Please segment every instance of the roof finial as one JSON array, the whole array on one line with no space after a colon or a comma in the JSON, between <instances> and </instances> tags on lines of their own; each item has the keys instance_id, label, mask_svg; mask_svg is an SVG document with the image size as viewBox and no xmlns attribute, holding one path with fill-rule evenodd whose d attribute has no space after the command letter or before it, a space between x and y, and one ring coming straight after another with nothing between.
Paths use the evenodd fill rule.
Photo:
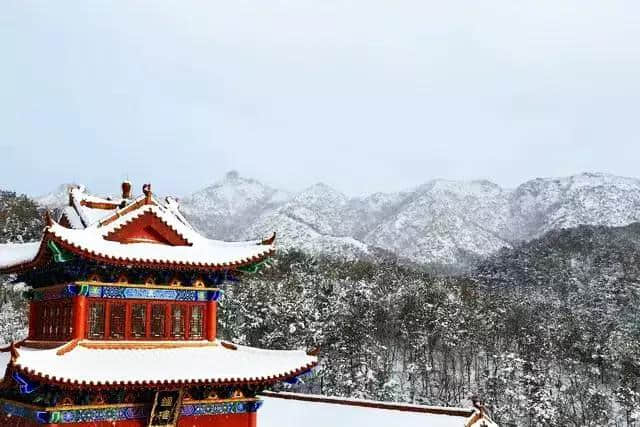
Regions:
<instances>
[{"instance_id":1,"label":"roof finial","mask_svg":"<svg viewBox=\"0 0 640 427\"><path fill-rule=\"evenodd\" d=\"M46 209L44 215L44 221L46 226L48 227L52 226L54 221L53 220L50 213L49 209Z\"/></svg>"},{"instance_id":2,"label":"roof finial","mask_svg":"<svg viewBox=\"0 0 640 427\"><path fill-rule=\"evenodd\" d=\"M274 232L272 236L269 238L262 240L261 243L263 245L271 245L275 242L276 236L276 232Z\"/></svg>"},{"instance_id":3,"label":"roof finial","mask_svg":"<svg viewBox=\"0 0 640 427\"><path fill-rule=\"evenodd\" d=\"M472 404L475 409L479 411L480 415L483 417L488 417L487 409L484 403L478 396L474 395L471 398Z\"/></svg>"},{"instance_id":4,"label":"roof finial","mask_svg":"<svg viewBox=\"0 0 640 427\"><path fill-rule=\"evenodd\" d=\"M10 345L11 362L14 363L15 363L19 356L19 354L16 347L15 342L12 341Z\"/></svg>"},{"instance_id":5,"label":"roof finial","mask_svg":"<svg viewBox=\"0 0 640 427\"><path fill-rule=\"evenodd\" d=\"M132 186L130 181L126 180L124 181L123 181L121 185L122 191L122 199L130 199L131 197L131 188Z\"/></svg>"},{"instance_id":6,"label":"roof finial","mask_svg":"<svg viewBox=\"0 0 640 427\"><path fill-rule=\"evenodd\" d=\"M152 202L151 195L152 197L151 184L149 183L145 184L144 184L142 188L145 196L145 204L152 204Z\"/></svg>"}]
</instances>

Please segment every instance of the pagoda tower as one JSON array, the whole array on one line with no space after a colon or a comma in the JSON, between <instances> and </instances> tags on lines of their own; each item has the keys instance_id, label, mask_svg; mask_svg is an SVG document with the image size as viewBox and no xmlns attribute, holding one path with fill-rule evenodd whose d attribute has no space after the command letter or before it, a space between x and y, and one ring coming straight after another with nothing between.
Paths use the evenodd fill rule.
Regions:
<instances>
[{"instance_id":1,"label":"pagoda tower","mask_svg":"<svg viewBox=\"0 0 640 427\"><path fill-rule=\"evenodd\" d=\"M222 293L220 285L241 275L259 271L275 252L275 236L262 241L226 242L208 239L198 233L179 211L177 201L171 198L160 201L152 194L151 185L145 185L139 198L131 196L131 183L124 181L119 199L104 199L87 194L83 187L70 188L69 202L55 222L48 214L41 242L0 245L0 274L16 274L16 280L29 285L29 327L27 339L0 349L0 361L6 368L0 391L0 425L5 426L165 426L196 427L201 426L256 427L256 413L262 402L256 394L275 383L295 381L298 376L308 373L317 363L316 357L304 351L281 351L250 348L217 339L217 303Z\"/></svg>"}]
</instances>

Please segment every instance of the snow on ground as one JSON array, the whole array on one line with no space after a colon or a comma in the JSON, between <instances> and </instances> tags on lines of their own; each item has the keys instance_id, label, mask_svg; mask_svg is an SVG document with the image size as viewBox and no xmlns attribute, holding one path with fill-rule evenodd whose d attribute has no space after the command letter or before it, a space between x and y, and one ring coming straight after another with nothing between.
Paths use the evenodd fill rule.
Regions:
<instances>
[{"instance_id":1,"label":"snow on ground","mask_svg":"<svg viewBox=\"0 0 640 427\"><path fill-rule=\"evenodd\" d=\"M390 427L394 426L413 427L463 427L466 421L465 417L408 412L396 410L378 409L328 403L313 402L266 397L260 397L265 401L258 413L258 423L260 427L328 427Z\"/></svg>"}]
</instances>

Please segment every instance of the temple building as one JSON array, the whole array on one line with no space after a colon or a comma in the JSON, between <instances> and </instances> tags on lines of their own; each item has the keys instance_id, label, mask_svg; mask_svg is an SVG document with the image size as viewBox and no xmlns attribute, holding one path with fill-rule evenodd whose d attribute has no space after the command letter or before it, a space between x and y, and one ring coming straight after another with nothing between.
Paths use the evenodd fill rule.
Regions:
<instances>
[{"instance_id":1,"label":"temple building","mask_svg":"<svg viewBox=\"0 0 640 427\"><path fill-rule=\"evenodd\" d=\"M231 243L208 239L198 233L180 213L176 199L158 200L147 183L139 197L132 197L130 182L123 182L121 197L110 200L89 195L82 186L70 189L68 204L53 218L47 214L43 236L40 242L0 245L0 274L15 274L15 280L29 285L28 337L0 349L0 364L5 372L0 388L0 426L155 427L256 427L257 412L264 400L271 404L265 427L334 425L466 427L495 427L481 404L471 409L430 407L269 392L264 390L283 382L294 383L318 365L317 351L293 350L281 351L244 347L217 338L217 305L223 283L260 271L275 252L275 236L262 240Z\"/></svg>"},{"instance_id":2,"label":"temple building","mask_svg":"<svg viewBox=\"0 0 640 427\"><path fill-rule=\"evenodd\" d=\"M275 236L265 240L232 243L207 239L194 230L178 210L177 202L170 198L160 201L152 193L150 185L145 185L141 196L132 198L130 182L122 183L122 196L116 200L93 197L79 187L70 190L68 203L56 222L48 215L42 239L36 243L0 245L0 273L11 273L30 286L28 337L1 350L0 361L7 367L0 391L0 426L71 425L79 426L214 426L247 427L256 425L256 412L262 403L256 393L274 384L295 379L311 370L317 363L317 357L304 351L276 351L240 346L217 339L217 302L223 292L218 288L223 282L260 270L275 252Z\"/></svg>"}]
</instances>

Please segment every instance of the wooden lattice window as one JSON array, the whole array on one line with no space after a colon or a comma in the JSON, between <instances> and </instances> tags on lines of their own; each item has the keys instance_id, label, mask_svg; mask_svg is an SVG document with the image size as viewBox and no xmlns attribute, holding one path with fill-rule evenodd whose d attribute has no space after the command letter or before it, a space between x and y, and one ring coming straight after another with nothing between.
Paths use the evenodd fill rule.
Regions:
<instances>
[{"instance_id":1,"label":"wooden lattice window","mask_svg":"<svg viewBox=\"0 0 640 427\"><path fill-rule=\"evenodd\" d=\"M111 303L110 308L109 337L112 339L121 339L125 337L126 306L124 303Z\"/></svg>"},{"instance_id":2,"label":"wooden lattice window","mask_svg":"<svg viewBox=\"0 0 640 427\"><path fill-rule=\"evenodd\" d=\"M147 304L133 304L131 310L131 336L134 338L145 338L147 335Z\"/></svg>"},{"instance_id":3,"label":"wooden lattice window","mask_svg":"<svg viewBox=\"0 0 640 427\"><path fill-rule=\"evenodd\" d=\"M89 320L88 318L89 326L88 337L91 339L104 339L105 335L105 304L100 302L92 302L89 307Z\"/></svg>"},{"instance_id":4,"label":"wooden lattice window","mask_svg":"<svg viewBox=\"0 0 640 427\"><path fill-rule=\"evenodd\" d=\"M46 327L46 338L50 339L53 338L54 327L55 319L55 314L53 306L49 305L48 308L49 316L48 314L48 319Z\"/></svg>"},{"instance_id":5,"label":"wooden lattice window","mask_svg":"<svg viewBox=\"0 0 640 427\"><path fill-rule=\"evenodd\" d=\"M60 338L60 331L61 311L60 306L56 304L52 308L53 315L52 318L52 323L51 321L52 328L51 337L54 338Z\"/></svg>"},{"instance_id":6,"label":"wooden lattice window","mask_svg":"<svg viewBox=\"0 0 640 427\"><path fill-rule=\"evenodd\" d=\"M151 338L165 338L166 311L166 304L151 304Z\"/></svg>"},{"instance_id":7,"label":"wooden lattice window","mask_svg":"<svg viewBox=\"0 0 640 427\"><path fill-rule=\"evenodd\" d=\"M62 338L70 338L72 333L71 328L72 307L70 303L66 303L63 307L62 316L62 333L61 331Z\"/></svg>"},{"instance_id":8,"label":"wooden lattice window","mask_svg":"<svg viewBox=\"0 0 640 427\"><path fill-rule=\"evenodd\" d=\"M48 327L49 321L49 307L45 305L43 305L42 307L41 305L41 310L42 314L40 322L39 334L41 338L46 338L47 336Z\"/></svg>"},{"instance_id":9,"label":"wooden lattice window","mask_svg":"<svg viewBox=\"0 0 640 427\"><path fill-rule=\"evenodd\" d=\"M198 340L203 339L203 331L204 315L204 311L203 306L199 305L195 305L191 307L190 325L189 338L194 340Z\"/></svg>"},{"instance_id":10,"label":"wooden lattice window","mask_svg":"<svg viewBox=\"0 0 640 427\"><path fill-rule=\"evenodd\" d=\"M182 305L173 305L172 308L171 321L172 319L171 337L179 339L184 339L186 334L186 306Z\"/></svg>"}]
</instances>

